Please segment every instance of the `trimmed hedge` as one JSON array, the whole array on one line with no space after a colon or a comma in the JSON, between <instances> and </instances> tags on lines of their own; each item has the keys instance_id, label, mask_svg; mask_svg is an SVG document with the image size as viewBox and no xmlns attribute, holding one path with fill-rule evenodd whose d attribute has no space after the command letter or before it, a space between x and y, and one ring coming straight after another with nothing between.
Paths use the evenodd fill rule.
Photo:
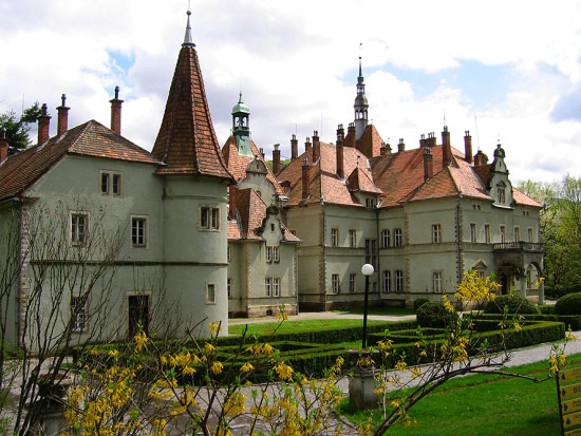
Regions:
<instances>
[{"instance_id":1,"label":"trimmed hedge","mask_svg":"<svg viewBox=\"0 0 581 436\"><path fill-rule=\"evenodd\" d=\"M567 294L562 297L556 302L554 310L556 314L563 315L581 315L581 292Z\"/></svg>"},{"instance_id":2,"label":"trimmed hedge","mask_svg":"<svg viewBox=\"0 0 581 436\"><path fill-rule=\"evenodd\" d=\"M458 318L458 314L455 312L451 312L446 309L443 303L439 302L428 302L419 307L417 311L417 321L418 325L425 327L444 328L456 322Z\"/></svg>"},{"instance_id":3,"label":"trimmed hedge","mask_svg":"<svg viewBox=\"0 0 581 436\"><path fill-rule=\"evenodd\" d=\"M508 309L508 313L513 314L539 314L540 310L532 303L528 299L516 294L510 294L506 295L502 295L498 296L494 299L487 302L484 308L484 313L494 313L503 314L505 307Z\"/></svg>"}]
</instances>

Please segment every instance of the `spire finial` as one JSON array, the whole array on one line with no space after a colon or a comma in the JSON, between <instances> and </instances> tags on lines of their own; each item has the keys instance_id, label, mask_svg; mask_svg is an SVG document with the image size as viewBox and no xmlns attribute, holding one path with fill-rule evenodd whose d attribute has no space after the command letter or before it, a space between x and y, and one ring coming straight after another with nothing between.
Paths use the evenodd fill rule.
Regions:
<instances>
[{"instance_id":1,"label":"spire finial","mask_svg":"<svg viewBox=\"0 0 581 436\"><path fill-rule=\"evenodd\" d=\"M187 14L187 24L185 34L184 41L182 45L184 47L195 47L195 45L192 38L190 20L191 12L188 7Z\"/></svg>"},{"instance_id":2,"label":"spire finial","mask_svg":"<svg viewBox=\"0 0 581 436\"><path fill-rule=\"evenodd\" d=\"M359 46L359 75L361 78L362 74L362 54L361 56L362 48L362 43L360 43Z\"/></svg>"},{"instance_id":3,"label":"spire finial","mask_svg":"<svg viewBox=\"0 0 581 436\"><path fill-rule=\"evenodd\" d=\"M242 93L240 90L239 95L239 103L243 103L242 97Z\"/></svg>"}]
</instances>

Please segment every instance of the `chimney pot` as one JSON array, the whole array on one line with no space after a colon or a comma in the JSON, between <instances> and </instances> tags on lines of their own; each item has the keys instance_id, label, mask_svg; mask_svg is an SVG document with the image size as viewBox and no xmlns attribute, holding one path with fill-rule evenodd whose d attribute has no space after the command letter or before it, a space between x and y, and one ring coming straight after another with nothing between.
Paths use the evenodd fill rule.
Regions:
<instances>
[{"instance_id":1,"label":"chimney pot","mask_svg":"<svg viewBox=\"0 0 581 436\"><path fill-rule=\"evenodd\" d=\"M466 162L471 163L473 162L472 153L472 146L471 137L469 131L465 131L464 141L465 147L465 158Z\"/></svg>"},{"instance_id":2,"label":"chimney pot","mask_svg":"<svg viewBox=\"0 0 581 436\"><path fill-rule=\"evenodd\" d=\"M320 143L318 133L319 132L315 130L313 134L312 141L313 139L313 162L315 162L319 159L320 155Z\"/></svg>"},{"instance_id":3,"label":"chimney pot","mask_svg":"<svg viewBox=\"0 0 581 436\"><path fill-rule=\"evenodd\" d=\"M57 135L60 136L68 130L68 112L70 108L66 106L66 95L62 93L61 100L61 106L57 107Z\"/></svg>"},{"instance_id":4,"label":"chimney pot","mask_svg":"<svg viewBox=\"0 0 581 436\"><path fill-rule=\"evenodd\" d=\"M433 176L433 161L432 157L431 150L429 147L425 147L424 150L424 156L423 154L424 162L424 180L426 181Z\"/></svg>"},{"instance_id":5,"label":"chimney pot","mask_svg":"<svg viewBox=\"0 0 581 436\"><path fill-rule=\"evenodd\" d=\"M298 141L296 137L296 134L292 134L291 141L291 160L294 160L298 158Z\"/></svg>"},{"instance_id":6,"label":"chimney pot","mask_svg":"<svg viewBox=\"0 0 581 436\"><path fill-rule=\"evenodd\" d=\"M121 135L121 111L123 100L119 100L119 86L115 86L114 95L115 95L114 99L110 100L111 106L111 128L116 134Z\"/></svg>"},{"instance_id":7,"label":"chimney pot","mask_svg":"<svg viewBox=\"0 0 581 436\"><path fill-rule=\"evenodd\" d=\"M276 144L274 145L273 156L273 171L275 175L279 173L281 168L281 152L279 148L281 144Z\"/></svg>"},{"instance_id":8,"label":"chimney pot","mask_svg":"<svg viewBox=\"0 0 581 436\"><path fill-rule=\"evenodd\" d=\"M342 124L339 123L337 131L336 152L336 158L337 176L341 179L345 179L344 168L344 148L343 144L344 140L344 129Z\"/></svg>"},{"instance_id":9,"label":"chimney pot","mask_svg":"<svg viewBox=\"0 0 581 436\"><path fill-rule=\"evenodd\" d=\"M399 140L398 147L398 152L404 151L405 149L405 145L404 138L400 138Z\"/></svg>"},{"instance_id":10,"label":"chimney pot","mask_svg":"<svg viewBox=\"0 0 581 436\"><path fill-rule=\"evenodd\" d=\"M309 191L309 169L308 160L306 157L303 159L302 172L302 198L305 199L308 197Z\"/></svg>"},{"instance_id":11,"label":"chimney pot","mask_svg":"<svg viewBox=\"0 0 581 436\"><path fill-rule=\"evenodd\" d=\"M51 116L47 112L47 105L48 104L44 103L41 108L41 114L38 119L38 145L45 143L50 137L50 122Z\"/></svg>"},{"instance_id":12,"label":"chimney pot","mask_svg":"<svg viewBox=\"0 0 581 436\"><path fill-rule=\"evenodd\" d=\"M308 137L306 137L305 142L305 151L308 152L311 148L312 144L310 138Z\"/></svg>"},{"instance_id":13,"label":"chimney pot","mask_svg":"<svg viewBox=\"0 0 581 436\"><path fill-rule=\"evenodd\" d=\"M443 148L442 159L442 164L444 168L450 165L452 159L451 148L450 137L450 133L445 125L442 134L442 144Z\"/></svg>"}]
</instances>

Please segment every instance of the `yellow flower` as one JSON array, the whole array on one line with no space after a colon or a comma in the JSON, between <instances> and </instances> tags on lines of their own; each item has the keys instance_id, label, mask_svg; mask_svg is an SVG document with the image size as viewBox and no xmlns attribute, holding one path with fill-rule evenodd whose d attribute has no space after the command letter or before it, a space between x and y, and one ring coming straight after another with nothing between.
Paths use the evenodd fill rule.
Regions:
<instances>
[{"instance_id":1,"label":"yellow flower","mask_svg":"<svg viewBox=\"0 0 581 436\"><path fill-rule=\"evenodd\" d=\"M217 336L218 334L221 330L221 324L217 322L211 322L209 325L209 329L212 336Z\"/></svg>"},{"instance_id":2,"label":"yellow flower","mask_svg":"<svg viewBox=\"0 0 581 436\"><path fill-rule=\"evenodd\" d=\"M216 351L214 350L216 349L214 345L211 344L206 342L204 345L204 350L205 354L211 354Z\"/></svg>"},{"instance_id":3,"label":"yellow flower","mask_svg":"<svg viewBox=\"0 0 581 436\"><path fill-rule=\"evenodd\" d=\"M274 369L278 376L281 380L290 381L292 380L292 376L294 372L294 370L290 366L285 364L284 362L279 362L274 368Z\"/></svg>"},{"instance_id":4,"label":"yellow flower","mask_svg":"<svg viewBox=\"0 0 581 436\"><path fill-rule=\"evenodd\" d=\"M211 365L210 369L213 374L217 375L221 373L224 367L222 363L218 361L216 361Z\"/></svg>"},{"instance_id":5,"label":"yellow flower","mask_svg":"<svg viewBox=\"0 0 581 436\"><path fill-rule=\"evenodd\" d=\"M108 352L108 356L112 358L117 358L119 353L119 351L115 349L116 350L111 350Z\"/></svg>"},{"instance_id":6,"label":"yellow flower","mask_svg":"<svg viewBox=\"0 0 581 436\"><path fill-rule=\"evenodd\" d=\"M148 339L147 334L143 331L138 332L134 337L134 341L136 345L136 351L139 352L145 345L148 341Z\"/></svg>"},{"instance_id":7,"label":"yellow flower","mask_svg":"<svg viewBox=\"0 0 581 436\"><path fill-rule=\"evenodd\" d=\"M253 371L254 369L253 365L251 363L247 362L243 364L240 369L243 373L247 373Z\"/></svg>"}]
</instances>

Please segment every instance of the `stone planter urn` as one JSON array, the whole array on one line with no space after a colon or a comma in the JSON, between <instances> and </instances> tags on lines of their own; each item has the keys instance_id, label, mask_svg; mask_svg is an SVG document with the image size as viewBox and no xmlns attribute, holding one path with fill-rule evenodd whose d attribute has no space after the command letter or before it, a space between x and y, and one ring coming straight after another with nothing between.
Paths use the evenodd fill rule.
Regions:
<instances>
[{"instance_id":1,"label":"stone planter urn","mask_svg":"<svg viewBox=\"0 0 581 436\"><path fill-rule=\"evenodd\" d=\"M377 354L377 352L372 352L366 350L362 351L351 351L358 356L357 362L352 371L349 377L349 391L350 403L355 410L363 410L378 408L378 396L374 391L376 386L375 379L375 374L376 370L372 358L373 354Z\"/></svg>"}]
</instances>

